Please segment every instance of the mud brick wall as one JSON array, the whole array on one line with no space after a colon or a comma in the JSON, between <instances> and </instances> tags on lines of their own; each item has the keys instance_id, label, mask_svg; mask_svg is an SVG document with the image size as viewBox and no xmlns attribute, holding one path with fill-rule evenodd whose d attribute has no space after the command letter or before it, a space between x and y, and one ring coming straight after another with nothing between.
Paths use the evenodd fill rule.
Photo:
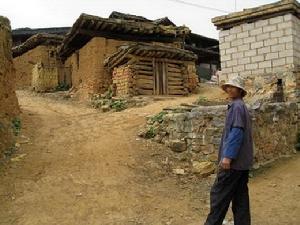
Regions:
<instances>
[{"instance_id":1,"label":"mud brick wall","mask_svg":"<svg viewBox=\"0 0 300 225\"><path fill-rule=\"evenodd\" d=\"M39 63L35 65L32 71L32 89L38 92L44 92L54 90L58 85L59 78L58 69L57 67L52 67L42 65L44 64Z\"/></svg>"},{"instance_id":2,"label":"mud brick wall","mask_svg":"<svg viewBox=\"0 0 300 225\"><path fill-rule=\"evenodd\" d=\"M242 76L256 76L262 74L276 72L284 72L286 69L295 68L300 65L300 19L290 13L285 15L279 16L267 19L261 19L254 22L238 25L226 30L221 30L219 34L221 60L222 74L224 76L239 74Z\"/></svg>"},{"instance_id":3,"label":"mud brick wall","mask_svg":"<svg viewBox=\"0 0 300 225\"><path fill-rule=\"evenodd\" d=\"M196 89L199 83L199 79L197 74L196 72L196 68L195 63L189 63L185 66L187 67L188 81L187 79L188 84L187 85L190 92L194 92Z\"/></svg>"},{"instance_id":4,"label":"mud brick wall","mask_svg":"<svg viewBox=\"0 0 300 225\"><path fill-rule=\"evenodd\" d=\"M169 111L165 116L163 123L158 126L158 131L157 140L172 148L176 147L175 151L184 152L191 154L193 160L217 160L217 155L224 125L227 106L223 105L220 106L200 106L184 113L182 110L175 110ZM255 156L255 168L281 157L292 155L295 151L294 145L296 144L296 135L299 124L299 110L296 103L268 103L262 104L258 109L249 109L252 116ZM177 146L181 146L179 150Z\"/></svg>"},{"instance_id":5,"label":"mud brick wall","mask_svg":"<svg viewBox=\"0 0 300 225\"><path fill-rule=\"evenodd\" d=\"M80 99L88 99L92 95L98 93L104 93L107 89L112 83L112 78L110 73L105 70L103 63L106 57L117 51L118 47L123 44L128 42L109 39L98 37L94 38L78 51L74 53L67 59L65 63L66 67L71 67L72 75L72 84L73 88Z\"/></svg>"},{"instance_id":6,"label":"mud brick wall","mask_svg":"<svg viewBox=\"0 0 300 225\"><path fill-rule=\"evenodd\" d=\"M129 66L120 66L122 67L115 68L112 75L113 83L116 89L116 96L127 97L127 96L131 96L135 93L133 93L134 74L134 70Z\"/></svg>"},{"instance_id":7,"label":"mud brick wall","mask_svg":"<svg viewBox=\"0 0 300 225\"><path fill-rule=\"evenodd\" d=\"M35 64L39 63L40 62L44 64L45 65L51 65L56 64L56 58L51 56L50 52L52 51L56 52L56 47L54 46L47 46L41 45L27 52L20 56L13 59L15 68L16 70L16 85L17 89L20 89L27 88L31 87L32 75L32 70Z\"/></svg>"},{"instance_id":8,"label":"mud brick wall","mask_svg":"<svg viewBox=\"0 0 300 225\"><path fill-rule=\"evenodd\" d=\"M11 29L9 20L5 18L0 16L0 158L3 157L3 153L13 146L14 142L14 125L13 121L17 119L20 112L16 95L15 90L15 71L13 66L13 62L11 48L12 48Z\"/></svg>"}]
</instances>

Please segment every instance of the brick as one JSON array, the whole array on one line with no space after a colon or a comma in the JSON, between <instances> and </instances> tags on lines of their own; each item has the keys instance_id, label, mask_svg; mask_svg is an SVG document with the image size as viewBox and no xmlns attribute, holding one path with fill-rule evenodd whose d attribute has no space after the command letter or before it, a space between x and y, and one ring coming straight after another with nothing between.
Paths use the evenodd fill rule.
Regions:
<instances>
[{"instance_id":1,"label":"brick","mask_svg":"<svg viewBox=\"0 0 300 225\"><path fill-rule=\"evenodd\" d=\"M230 34L236 34L242 32L242 29L240 25L239 26L235 26L230 29Z\"/></svg>"},{"instance_id":2,"label":"brick","mask_svg":"<svg viewBox=\"0 0 300 225\"><path fill-rule=\"evenodd\" d=\"M285 50L285 44L279 44L281 45L277 45L271 46L271 52L277 52Z\"/></svg>"},{"instance_id":3,"label":"brick","mask_svg":"<svg viewBox=\"0 0 300 225\"><path fill-rule=\"evenodd\" d=\"M278 30L285 29L291 27L292 27L293 24L292 21L289 21L280 23L277 24Z\"/></svg>"},{"instance_id":4,"label":"brick","mask_svg":"<svg viewBox=\"0 0 300 225\"><path fill-rule=\"evenodd\" d=\"M239 65L234 67L233 68L233 72L240 72L245 70L245 66L243 65Z\"/></svg>"},{"instance_id":5,"label":"brick","mask_svg":"<svg viewBox=\"0 0 300 225\"><path fill-rule=\"evenodd\" d=\"M250 64L246 64L245 67L246 70L253 70L258 68L258 64L257 63L254 63Z\"/></svg>"},{"instance_id":6,"label":"brick","mask_svg":"<svg viewBox=\"0 0 300 225\"><path fill-rule=\"evenodd\" d=\"M243 41L244 44L251 43L256 41L256 38L254 37L247 37L249 38L244 38Z\"/></svg>"},{"instance_id":7,"label":"brick","mask_svg":"<svg viewBox=\"0 0 300 225\"><path fill-rule=\"evenodd\" d=\"M272 66L272 62L270 61L262 61L264 62L259 62L259 68L271 68Z\"/></svg>"},{"instance_id":8,"label":"brick","mask_svg":"<svg viewBox=\"0 0 300 225\"><path fill-rule=\"evenodd\" d=\"M254 23L244 23L246 24L242 24L241 27L242 27L242 31L248 31L254 29Z\"/></svg>"},{"instance_id":9,"label":"brick","mask_svg":"<svg viewBox=\"0 0 300 225\"><path fill-rule=\"evenodd\" d=\"M222 68L222 75L224 73L225 74L233 72L232 68L230 67L224 67L226 68Z\"/></svg>"},{"instance_id":10,"label":"brick","mask_svg":"<svg viewBox=\"0 0 300 225\"><path fill-rule=\"evenodd\" d=\"M279 23L284 21L284 20L283 16L276 16L278 17L271 18L269 19L269 23L272 24L274 24Z\"/></svg>"},{"instance_id":11,"label":"brick","mask_svg":"<svg viewBox=\"0 0 300 225\"><path fill-rule=\"evenodd\" d=\"M266 26L270 23L269 22L268 20L259 20L255 22L255 27L261 27Z\"/></svg>"},{"instance_id":12,"label":"brick","mask_svg":"<svg viewBox=\"0 0 300 225\"><path fill-rule=\"evenodd\" d=\"M261 48L260 47L257 51L258 55L259 55L271 52L271 47L269 46Z\"/></svg>"},{"instance_id":13,"label":"brick","mask_svg":"<svg viewBox=\"0 0 300 225\"><path fill-rule=\"evenodd\" d=\"M270 46L278 44L278 39L276 38L272 38L274 39L264 40L264 46Z\"/></svg>"},{"instance_id":14,"label":"brick","mask_svg":"<svg viewBox=\"0 0 300 225\"><path fill-rule=\"evenodd\" d=\"M221 30L219 33L219 38L222 37L228 36L230 34L229 30Z\"/></svg>"},{"instance_id":15,"label":"brick","mask_svg":"<svg viewBox=\"0 0 300 225\"><path fill-rule=\"evenodd\" d=\"M249 31L246 31L236 34L237 36L237 38L244 38L249 37Z\"/></svg>"},{"instance_id":16,"label":"brick","mask_svg":"<svg viewBox=\"0 0 300 225\"><path fill-rule=\"evenodd\" d=\"M287 64L291 64L295 63L296 59L295 57L286 57L286 62Z\"/></svg>"},{"instance_id":17,"label":"brick","mask_svg":"<svg viewBox=\"0 0 300 225\"><path fill-rule=\"evenodd\" d=\"M237 38L237 34L231 34L225 37L225 42L229 42L235 40Z\"/></svg>"},{"instance_id":18,"label":"brick","mask_svg":"<svg viewBox=\"0 0 300 225\"><path fill-rule=\"evenodd\" d=\"M222 43L219 45L220 49L226 49L230 48L230 43L229 42L226 42Z\"/></svg>"},{"instance_id":19,"label":"brick","mask_svg":"<svg viewBox=\"0 0 300 225\"><path fill-rule=\"evenodd\" d=\"M237 47L238 51L245 51L250 50L250 44L246 44L238 46L238 49Z\"/></svg>"},{"instance_id":20,"label":"brick","mask_svg":"<svg viewBox=\"0 0 300 225\"><path fill-rule=\"evenodd\" d=\"M257 35L256 38L257 41L265 40L270 38L270 33L262 33L264 34Z\"/></svg>"},{"instance_id":21,"label":"brick","mask_svg":"<svg viewBox=\"0 0 300 225\"><path fill-rule=\"evenodd\" d=\"M238 46L243 44L243 40L241 39L237 39L233 41L232 40L231 45L233 47Z\"/></svg>"},{"instance_id":22,"label":"brick","mask_svg":"<svg viewBox=\"0 0 300 225\"><path fill-rule=\"evenodd\" d=\"M263 32L269 32L276 31L277 30L277 26L275 25L271 25L263 27Z\"/></svg>"},{"instance_id":23,"label":"brick","mask_svg":"<svg viewBox=\"0 0 300 225\"><path fill-rule=\"evenodd\" d=\"M226 49L226 54L236 53L238 51L237 47L234 47Z\"/></svg>"},{"instance_id":24,"label":"brick","mask_svg":"<svg viewBox=\"0 0 300 225\"><path fill-rule=\"evenodd\" d=\"M238 59L238 64L241 65L249 64L251 62L250 57L246 57Z\"/></svg>"},{"instance_id":25,"label":"brick","mask_svg":"<svg viewBox=\"0 0 300 225\"><path fill-rule=\"evenodd\" d=\"M251 36L255 36L261 34L263 33L261 32L263 32L261 27L259 28L255 28L257 29L250 30L250 34Z\"/></svg>"},{"instance_id":26,"label":"brick","mask_svg":"<svg viewBox=\"0 0 300 225\"><path fill-rule=\"evenodd\" d=\"M275 52L271 53L267 53L265 57L266 60L275 59L279 57L279 56L278 52Z\"/></svg>"},{"instance_id":27,"label":"brick","mask_svg":"<svg viewBox=\"0 0 300 225\"><path fill-rule=\"evenodd\" d=\"M243 57L244 55L244 53L242 52L236 52L238 53L233 53L232 55L232 59L238 59Z\"/></svg>"},{"instance_id":28,"label":"brick","mask_svg":"<svg viewBox=\"0 0 300 225\"><path fill-rule=\"evenodd\" d=\"M264 42L262 41L257 41L259 42L251 43L251 49L253 49L260 48L264 46Z\"/></svg>"},{"instance_id":29,"label":"brick","mask_svg":"<svg viewBox=\"0 0 300 225\"><path fill-rule=\"evenodd\" d=\"M257 62L265 61L264 60L264 56L260 55L259 56L255 56L251 57L251 61L252 63Z\"/></svg>"},{"instance_id":30,"label":"brick","mask_svg":"<svg viewBox=\"0 0 300 225\"><path fill-rule=\"evenodd\" d=\"M221 58L222 61L228 61L232 59L231 54L225 54L227 55L222 55Z\"/></svg>"},{"instance_id":31,"label":"brick","mask_svg":"<svg viewBox=\"0 0 300 225\"><path fill-rule=\"evenodd\" d=\"M283 43L292 42L293 40L293 36L291 35L289 36L285 36L281 38L280 37L278 43Z\"/></svg>"},{"instance_id":32,"label":"brick","mask_svg":"<svg viewBox=\"0 0 300 225\"><path fill-rule=\"evenodd\" d=\"M275 38L282 37L284 35L284 31L282 30L276 30L278 31L271 32L270 35L271 38Z\"/></svg>"},{"instance_id":33,"label":"brick","mask_svg":"<svg viewBox=\"0 0 300 225\"><path fill-rule=\"evenodd\" d=\"M226 62L226 66L229 67L236 66L237 65L237 61L238 60L234 59L230 61L228 61Z\"/></svg>"},{"instance_id":34,"label":"brick","mask_svg":"<svg viewBox=\"0 0 300 225\"><path fill-rule=\"evenodd\" d=\"M291 48L290 50L286 50L282 51L279 52L279 57L281 58L286 57L293 56L293 51Z\"/></svg>"},{"instance_id":35,"label":"brick","mask_svg":"<svg viewBox=\"0 0 300 225\"><path fill-rule=\"evenodd\" d=\"M253 56L257 55L257 53L256 49L252 49L254 50L245 51L244 54L246 56Z\"/></svg>"},{"instance_id":36,"label":"brick","mask_svg":"<svg viewBox=\"0 0 300 225\"><path fill-rule=\"evenodd\" d=\"M279 58L281 59L276 59L272 61L273 65L273 67L285 65L286 61L285 58Z\"/></svg>"}]
</instances>

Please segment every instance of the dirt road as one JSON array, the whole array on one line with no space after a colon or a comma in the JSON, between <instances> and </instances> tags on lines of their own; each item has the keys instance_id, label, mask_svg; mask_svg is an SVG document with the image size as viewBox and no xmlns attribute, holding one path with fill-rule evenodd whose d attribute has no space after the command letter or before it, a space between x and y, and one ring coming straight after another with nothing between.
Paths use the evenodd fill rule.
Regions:
<instances>
[{"instance_id":1,"label":"dirt road","mask_svg":"<svg viewBox=\"0 0 300 225\"><path fill-rule=\"evenodd\" d=\"M136 135L140 127L145 121L145 116L160 112L163 107L196 101L196 96L173 99L166 101L158 101L142 108L132 108L119 113L100 113L93 109L66 101L56 101L52 99L34 95L23 91L18 93L19 100L22 110L22 120L23 128L20 141L21 147L13 157L12 161L2 164L0 168L0 225L135 225L139 224L152 225L191 225L202 224L208 209L208 197L209 189L212 179L200 179L193 177L177 177L166 172L163 164L165 148L158 144L148 141L138 139ZM277 168L268 169L251 180L251 189L253 216L254 225L294 225L299 224L299 213L300 182L299 175L300 159L297 155L294 159L286 160L279 164Z\"/></svg>"}]
</instances>

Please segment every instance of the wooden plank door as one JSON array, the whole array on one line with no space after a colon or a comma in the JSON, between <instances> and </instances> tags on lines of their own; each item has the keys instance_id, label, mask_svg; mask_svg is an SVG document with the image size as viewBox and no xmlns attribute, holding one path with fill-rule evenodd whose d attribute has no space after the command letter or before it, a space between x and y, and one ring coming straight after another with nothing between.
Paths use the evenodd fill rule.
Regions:
<instances>
[{"instance_id":1,"label":"wooden plank door","mask_svg":"<svg viewBox=\"0 0 300 225\"><path fill-rule=\"evenodd\" d=\"M166 63L162 61L158 60L155 60L154 65L154 75L155 79L154 88L154 93L157 95L167 95L168 93L168 85L167 70Z\"/></svg>"}]
</instances>

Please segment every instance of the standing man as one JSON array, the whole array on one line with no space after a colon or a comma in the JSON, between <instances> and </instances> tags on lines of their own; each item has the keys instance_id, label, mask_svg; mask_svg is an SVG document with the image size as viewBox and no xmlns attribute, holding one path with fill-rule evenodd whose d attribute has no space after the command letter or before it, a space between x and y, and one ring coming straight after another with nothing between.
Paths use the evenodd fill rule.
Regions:
<instances>
[{"instance_id":1,"label":"standing man","mask_svg":"<svg viewBox=\"0 0 300 225\"><path fill-rule=\"evenodd\" d=\"M253 146L251 120L248 110L242 98L248 93L245 91L243 79L238 76L231 79L226 83L221 86L231 100L228 107L225 124L220 145L218 163L219 161L219 170L217 174L216 179L211 189L210 196L210 212L204 225L222 225L231 201L234 218L234 225L251 225L248 186L247 187L249 171L253 164Z\"/></svg>"}]
</instances>

